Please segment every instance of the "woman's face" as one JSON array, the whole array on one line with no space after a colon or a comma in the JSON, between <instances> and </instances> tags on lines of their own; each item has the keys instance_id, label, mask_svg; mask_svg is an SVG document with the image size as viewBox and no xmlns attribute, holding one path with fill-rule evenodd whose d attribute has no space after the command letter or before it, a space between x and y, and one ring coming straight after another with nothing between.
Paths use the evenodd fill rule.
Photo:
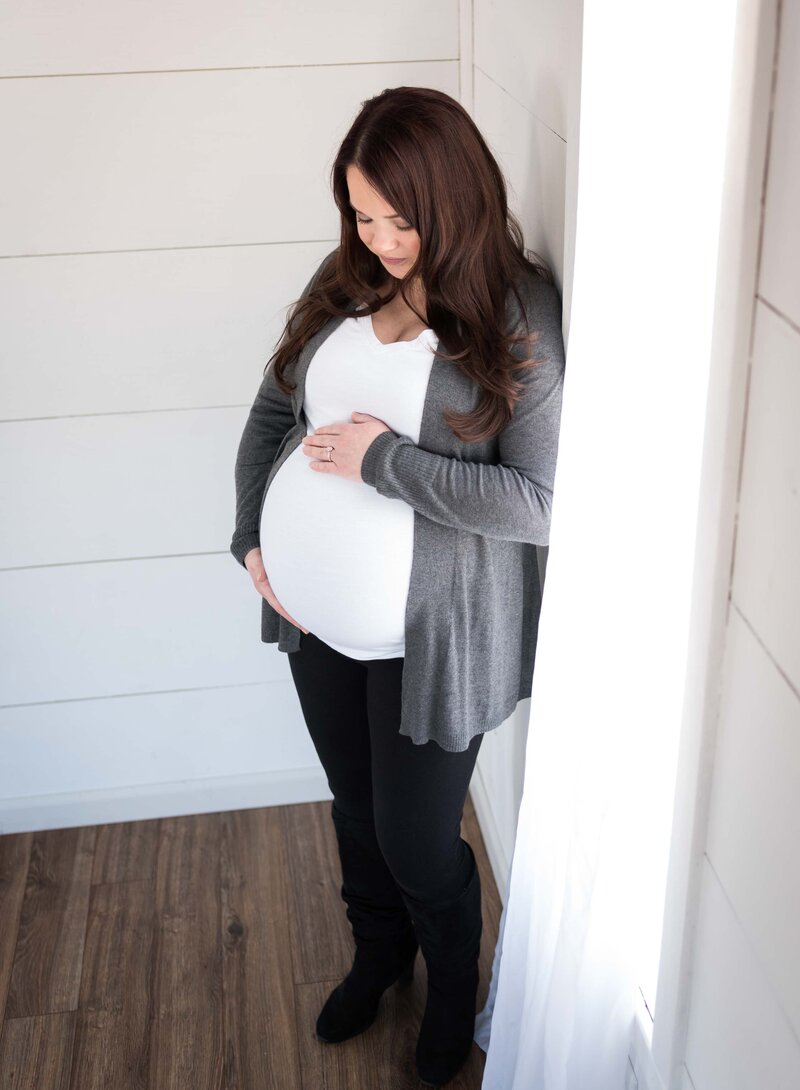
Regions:
<instances>
[{"instance_id":1,"label":"woman's face","mask_svg":"<svg viewBox=\"0 0 800 1090\"><path fill-rule=\"evenodd\" d=\"M419 234L389 205L367 181L359 169L352 165L347 168L346 175L350 204L354 208L359 237L366 247L379 257L387 271L399 279L403 279L413 264L419 251L421 242Z\"/></svg>"}]
</instances>

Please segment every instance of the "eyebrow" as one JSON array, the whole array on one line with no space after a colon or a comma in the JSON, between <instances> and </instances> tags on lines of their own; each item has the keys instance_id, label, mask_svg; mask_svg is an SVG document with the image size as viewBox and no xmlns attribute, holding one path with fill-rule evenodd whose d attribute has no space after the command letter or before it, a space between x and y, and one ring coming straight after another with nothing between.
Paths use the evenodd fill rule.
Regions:
<instances>
[{"instance_id":1,"label":"eyebrow","mask_svg":"<svg viewBox=\"0 0 800 1090\"><path fill-rule=\"evenodd\" d=\"M394 218L404 218L401 214L397 213L391 215L383 217L391 219ZM358 209L352 204L352 201L348 201L352 209L362 215L366 215Z\"/></svg>"}]
</instances>

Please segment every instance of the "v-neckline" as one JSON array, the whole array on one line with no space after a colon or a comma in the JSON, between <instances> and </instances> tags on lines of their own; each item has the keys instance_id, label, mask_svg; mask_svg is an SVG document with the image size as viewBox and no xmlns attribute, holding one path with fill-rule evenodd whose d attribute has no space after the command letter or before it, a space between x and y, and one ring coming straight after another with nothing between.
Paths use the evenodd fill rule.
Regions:
<instances>
[{"instance_id":1,"label":"v-neckline","mask_svg":"<svg viewBox=\"0 0 800 1090\"><path fill-rule=\"evenodd\" d=\"M384 342L378 337L374 327L372 313L361 316L358 320L362 323L365 330L374 342L384 348L389 348L398 345L403 345L414 344L424 338L428 340L428 335L433 334L433 330L429 327L425 327L415 338Z\"/></svg>"}]
</instances>

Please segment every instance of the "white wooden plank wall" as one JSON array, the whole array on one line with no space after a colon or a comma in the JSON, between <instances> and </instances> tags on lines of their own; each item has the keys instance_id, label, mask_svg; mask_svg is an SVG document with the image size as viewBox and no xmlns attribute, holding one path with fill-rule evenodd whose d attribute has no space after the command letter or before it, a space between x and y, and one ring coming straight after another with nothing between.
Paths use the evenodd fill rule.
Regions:
<instances>
[{"instance_id":1,"label":"white wooden plank wall","mask_svg":"<svg viewBox=\"0 0 800 1090\"><path fill-rule=\"evenodd\" d=\"M114 0L36 0L6 4L0 14L0 119L3 141L3 183L0 189L0 501L4 515L0 562L3 621L0 660L0 832L329 797L329 791L300 714L284 654L260 643L260 600L228 551L234 511L233 466L239 434L288 305L339 234L327 177L336 147L363 100L391 85L429 85L459 97L459 2L388 4L308 4L151 0L131 5Z\"/></svg>"},{"instance_id":2,"label":"white wooden plank wall","mask_svg":"<svg viewBox=\"0 0 800 1090\"><path fill-rule=\"evenodd\" d=\"M526 246L540 254L550 266L561 289L564 285L566 216L572 214L566 203L567 140L574 123L567 110L578 105L570 84L581 48L577 0L474 0L473 117L503 169L509 186L509 204L521 222ZM487 734L480 750L471 790L500 893L504 897L513 850L524 775L524 761L531 701L524 699L503 729Z\"/></svg>"},{"instance_id":3,"label":"white wooden plank wall","mask_svg":"<svg viewBox=\"0 0 800 1090\"><path fill-rule=\"evenodd\" d=\"M800 1086L800 852L800 564L800 432L797 426L800 385L800 150L796 124L800 111L800 4L783 2L759 275L732 592L717 746L689 1016L689 1032L685 1066L693 1090L786 1090Z\"/></svg>"}]
</instances>

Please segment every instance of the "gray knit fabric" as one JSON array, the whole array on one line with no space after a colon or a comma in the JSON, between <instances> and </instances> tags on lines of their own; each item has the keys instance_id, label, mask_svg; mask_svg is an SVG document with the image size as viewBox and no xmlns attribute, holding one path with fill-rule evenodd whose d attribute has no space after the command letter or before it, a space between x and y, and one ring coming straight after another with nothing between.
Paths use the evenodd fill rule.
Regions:
<instances>
[{"instance_id":1,"label":"gray knit fabric","mask_svg":"<svg viewBox=\"0 0 800 1090\"><path fill-rule=\"evenodd\" d=\"M526 387L509 423L500 435L480 443L462 443L445 423L442 410L470 411L477 406L480 390L456 365L435 356L424 403L419 442L391 431L378 434L365 453L361 470L363 481L385 496L403 500L415 510L413 559L406 613L400 732L421 745L432 739L447 751L464 751L474 735L497 728L531 692L541 596L536 546L548 543L565 361L561 325L561 303L556 287L531 274L518 282L529 327L541 331L532 351L545 362L515 375ZM260 514L264 496L277 470L307 434L302 410L306 373L316 350L344 318L331 319L306 345L287 375L298 385L290 398L280 392L268 368L246 422L236 461L236 524L230 550L241 564L248 550L259 545ZM262 599L261 639L288 653L298 649L302 633ZM516 300L509 300L508 317L516 329L520 318ZM325 258L304 291L308 290L334 251Z\"/></svg>"}]
</instances>

